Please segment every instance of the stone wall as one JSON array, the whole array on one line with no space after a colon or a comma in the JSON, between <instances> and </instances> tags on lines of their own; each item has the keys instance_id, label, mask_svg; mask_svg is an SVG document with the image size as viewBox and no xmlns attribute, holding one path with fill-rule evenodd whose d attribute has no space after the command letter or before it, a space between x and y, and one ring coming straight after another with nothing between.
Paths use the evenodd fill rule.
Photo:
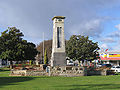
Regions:
<instances>
[{"instance_id":1,"label":"stone wall","mask_svg":"<svg viewBox=\"0 0 120 90\"><path fill-rule=\"evenodd\" d=\"M59 76L72 77L81 76L85 76L100 75L109 75L113 74L111 75L115 74L110 70L105 69L101 70L87 70L87 67L73 66L61 66L51 67L49 66L45 69L47 70L42 70L40 71L39 69L34 71L35 70L12 70L10 75L13 76Z\"/></svg>"},{"instance_id":2,"label":"stone wall","mask_svg":"<svg viewBox=\"0 0 120 90\"><path fill-rule=\"evenodd\" d=\"M57 66L56 67L50 68L49 76L63 76L68 77L81 76L86 76L87 74L87 68L86 67L72 66L60 66L62 67Z\"/></svg>"},{"instance_id":3,"label":"stone wall","mask_svg":"<svg viewBox=\"0 0 120 90\"><path fill-rule=\"evenodd\" d=\"M33 71L21 70L13 70L15 71L11 71L10 76L44 76L44 75L48 76L48 72L47 74L46 71Z\"/></svg>"},{"instance_id":4,"label":"stone wall","mask_svg":"<svg viewBox=\"0 0 120 90\"><path fill-rule=\"evenodd\" d=\"M111 70L104 69L102 70L87 70L87 76L100 75L105 75L103 76L110 75L114 75L115 73Z\"/></svg>"},{"instance_id":5,"label":"stone wall","mask_svg":"<svg viewBox=\"0 0 120 90\"><path fill-rule=\"evenodd\" d=\"M82 76L86 76L87 74L87 70L86 69L88 68L84 67L72 66L62 66L50 67L50 66L45 70L40 71L36 71L22 70L12 70L10 75L13 76L44 76L42 75L49 76L63 76L67 77Z\"/></svg>"},{"instance_id":6,"label":"stone wall","mask_svg":"<svg viewBox=\"0 0 120 90\"><path fill-rule=\"evenodd\" d=\"M10 76L26 76L26 70L11 70Z\"/></svg>"}]
</instances>

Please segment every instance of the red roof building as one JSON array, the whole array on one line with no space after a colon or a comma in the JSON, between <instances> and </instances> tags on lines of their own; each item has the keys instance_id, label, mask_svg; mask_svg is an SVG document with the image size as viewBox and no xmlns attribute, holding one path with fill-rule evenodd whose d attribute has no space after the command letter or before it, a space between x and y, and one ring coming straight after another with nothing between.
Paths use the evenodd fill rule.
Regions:
<instances>
[{"instance_id":1,"label":"red roof building","mask_svg":"<svg viewBox=\"0 0 120 90\"><path fill-rule=\"evenodd\" d=\"M120 52L103 52L101 53L100 54L100 60L104 62L105 63L107 63L115 65L120 65Z\"/></svg>"}]
</instances>

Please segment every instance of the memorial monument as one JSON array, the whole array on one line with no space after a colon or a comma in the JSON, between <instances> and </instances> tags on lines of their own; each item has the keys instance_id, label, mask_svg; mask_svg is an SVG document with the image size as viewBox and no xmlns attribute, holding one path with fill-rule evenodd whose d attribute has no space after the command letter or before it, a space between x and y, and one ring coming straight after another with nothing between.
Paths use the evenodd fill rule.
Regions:
<instances>
[{"instance_id":1,"label":"memorial monument","mask_svg":"<svg viewBox=\"0 0 120 90\"><path fill-rule=\"evenodd\" d=\"M54 66L66 66L66 61L65 46L64 31L64 21L65 17L63 16L56 16L52 18L53 22L53 35L52 50L51 62L50 60L51 63L52 68Z\"/></svg>"},{"instance_id":2,"label":"memorial monument","mask_svg":"<svg viewBox=\"0 0 120 90\"><path fill-rule=\"evenodd\" d=\"M63 16L56 16L52 18L53 22L53 35L52 50L52 54L51 58L50 63L51 66L47 66L46 68L46 72L45 70L43 66L44 65L40 65L40 67L38 66L37 68L36 66L32 68L34 69L32 71L29 67L28 70L15 69L11 70L11 71L10 75L13 76L45 76L43 75L50 76L63 76L67 77L82 76L86 76L87 74L87 67L79 66L67 66L66 63L65 45L64 32L64 21L65 17ZM38 61L36 61L37 66L38 65ZM36 56L36 60L37 58L39 56ZM35 68L35 72L34 70Z\"/></svg>"}]
</instances>

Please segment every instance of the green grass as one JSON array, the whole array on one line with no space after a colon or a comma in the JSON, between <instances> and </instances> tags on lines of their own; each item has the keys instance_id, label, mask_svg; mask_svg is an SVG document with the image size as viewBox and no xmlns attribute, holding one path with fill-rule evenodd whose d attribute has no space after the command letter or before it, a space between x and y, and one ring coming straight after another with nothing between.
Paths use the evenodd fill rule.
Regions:
<instances>
[{"instance_id":1,"label":"green grass","mask_svg":"<svg viewBox=\"0 0 120 90\"><path fill-rule=\"evenodd\" d=\"M89 76L73 77L48 77L42 76L34 77L36 76L32 77L34 76L26 77L19 77L7 76L9 75L9 71L0 71L0 90L120 90L120 77L119 75L111 76Z\"/></svg>"}]
</instances>

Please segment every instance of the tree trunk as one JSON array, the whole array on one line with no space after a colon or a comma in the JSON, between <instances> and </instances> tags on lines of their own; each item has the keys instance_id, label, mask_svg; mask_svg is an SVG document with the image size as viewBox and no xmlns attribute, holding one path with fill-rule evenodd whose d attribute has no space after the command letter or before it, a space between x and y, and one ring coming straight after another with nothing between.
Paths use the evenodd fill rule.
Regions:
<instances>
[{"instance_id":1,"label":"tree trunk","mask_svg":"<svg viewBox=\"0 0 120 90\"><path fill-rule=\"evenodd\" d=\"M13 69L13 63L14 62L10 61L10 69Z\"/></svg>"}]
</instances>

